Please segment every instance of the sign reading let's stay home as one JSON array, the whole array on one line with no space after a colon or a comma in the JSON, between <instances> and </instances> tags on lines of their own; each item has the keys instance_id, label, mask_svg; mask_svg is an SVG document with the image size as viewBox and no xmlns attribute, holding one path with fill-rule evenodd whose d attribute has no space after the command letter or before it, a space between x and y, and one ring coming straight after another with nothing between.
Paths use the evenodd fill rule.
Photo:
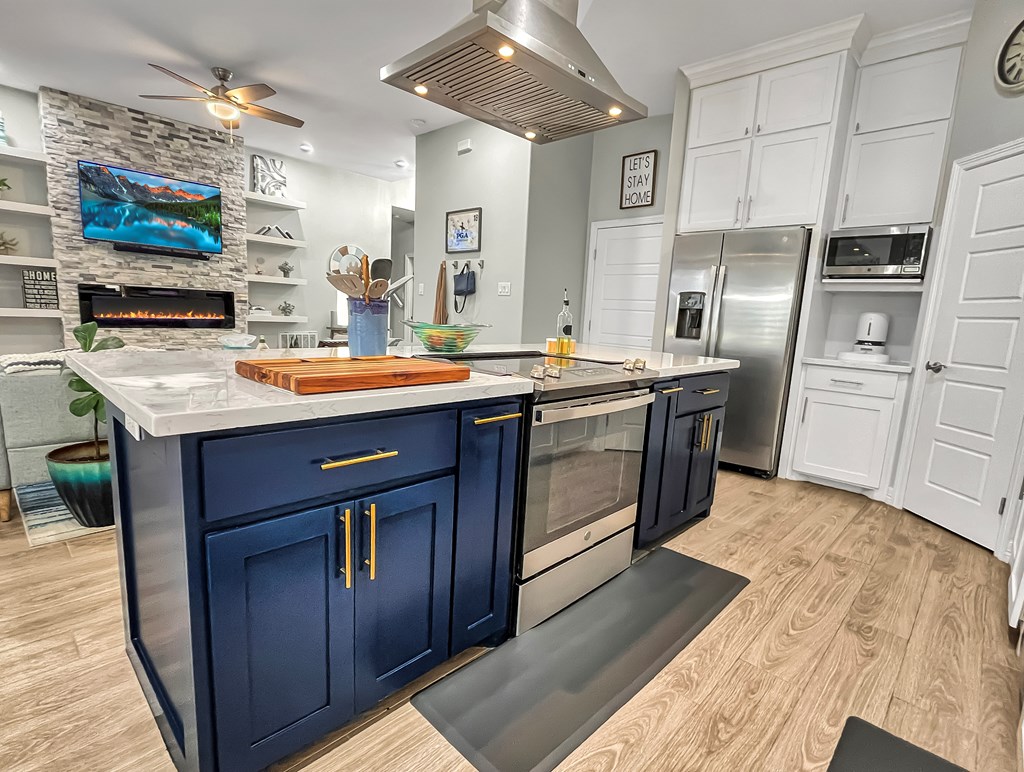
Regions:
<instances>
[{"instance_id":1,"label":"sign reading let's stay home","mask_svg":"<svg viewBox=\"0 0 1024 772\"><path fill-rule=\"evenodd\" d=\"M626 209L653 206L654 200L658 150L650 150L639 153L624 156L622 160L622 166L620 190L620 209Z\"/></svg>"}]
</instances>

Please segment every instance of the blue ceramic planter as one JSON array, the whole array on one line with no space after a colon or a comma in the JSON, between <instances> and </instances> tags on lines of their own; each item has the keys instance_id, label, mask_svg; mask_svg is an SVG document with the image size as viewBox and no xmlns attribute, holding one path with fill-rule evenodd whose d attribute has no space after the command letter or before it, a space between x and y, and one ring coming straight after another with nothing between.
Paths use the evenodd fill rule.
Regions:
<instances>
[{"instance_id":1,"label":"blue ceramic planter","mask_svg":"<svg viewBox=\"0 0 1024 772\"><path fill-rule=\"evenodd\" d=\"M114 519L112 485L107 441L100 441L101 460L95 459L95 446L92 441L62 447L50 452L46 457L47 466L56 491L76 520L85 527L97 527L113 525Z\"/></svg>"}]
</instances>

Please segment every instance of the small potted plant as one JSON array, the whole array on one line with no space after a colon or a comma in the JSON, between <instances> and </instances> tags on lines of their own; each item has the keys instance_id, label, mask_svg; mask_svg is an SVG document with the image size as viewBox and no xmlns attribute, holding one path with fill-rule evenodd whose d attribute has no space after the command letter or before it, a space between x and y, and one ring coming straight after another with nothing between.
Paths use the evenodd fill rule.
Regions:
<instances>
[{"instance_id":1,"label":"small potted plant","mask_svg":"<svg viewBox=\"0 0 1024 772\"><path fill-rule=\"evenodd\" d=\"M12 190L7 178L0 178L0 199L2 201L4 192Z\"/></svg>"},{"instance_id":2,"label":"small potted plant","mask_svg":"<svg viewBox=\"0 0 1024 772\"><path fill-rule=\"evenodd\" d=\"M69 410L73 415L81 417L93 415L93 440L57 448L46 455L48 470L56 491L76 520L83 526L96 527L112 525L114 520L110 464L108 441L99 439L99 422L106 422L106 399L81 377L76 376L69 379L69 389L81 395L70 401ZM93 352L124 347L122 339L113 336L96 340L97 322L90 322L74 328L73 333L83 352Z\"/></svg>"}]
</instances>

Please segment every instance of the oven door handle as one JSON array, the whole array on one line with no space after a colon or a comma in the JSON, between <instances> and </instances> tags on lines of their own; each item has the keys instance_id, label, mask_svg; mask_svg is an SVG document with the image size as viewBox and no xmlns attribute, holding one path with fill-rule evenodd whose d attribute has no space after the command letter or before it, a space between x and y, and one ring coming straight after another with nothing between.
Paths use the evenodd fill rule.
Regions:
<instances>
[{"instance_id":1,"label":"oven door handle","mask_svg":"<svg viewBox=\"0 0 1024 772\"><path fill-rule=\"evenodd\" d=\"M610 400L592 404L570 407L536 410L534 414L534 425L549 424L577 419L610 414L644 406L655 401L655 393L648 393L640 396Z\"/></svg>"}]
</instances>

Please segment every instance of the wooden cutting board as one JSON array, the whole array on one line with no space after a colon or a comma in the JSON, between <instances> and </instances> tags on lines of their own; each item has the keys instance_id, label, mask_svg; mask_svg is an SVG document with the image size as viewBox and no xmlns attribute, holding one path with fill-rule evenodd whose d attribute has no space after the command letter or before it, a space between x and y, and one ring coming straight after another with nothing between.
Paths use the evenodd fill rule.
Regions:
<instances>
[{"instance_id":1,"label":"wooden cutting board","mask_svg":"<svg viewBox=\"0 0 1024 772\"><path fill-rule=\"evenodd\" d=\"M240 360L235 363L236 373L246 378L303 395L464 381L470 378L470 368L449 362L389 356L344 359L340 358L308 358Z\"/></svg>"}]
</instances>

